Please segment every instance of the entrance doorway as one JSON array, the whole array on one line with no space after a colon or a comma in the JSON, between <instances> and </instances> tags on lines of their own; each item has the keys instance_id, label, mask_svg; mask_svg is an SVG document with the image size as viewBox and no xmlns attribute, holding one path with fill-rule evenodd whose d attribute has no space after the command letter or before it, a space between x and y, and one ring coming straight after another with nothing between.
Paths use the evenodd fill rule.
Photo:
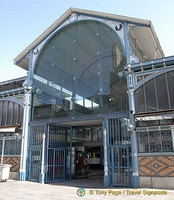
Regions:
<instances>
[{"instance_id":1,"label":"entrance doorway","mask_svg":"<svg viewBox=\"0 0 174 200\"><path fill-rule=\"evenodd\" d=\"M82 179L89 180L96 179L108 186L131 186L132 167L131 152L131 140L130 133L127 128L129 121L127 117L126 117L108 118L104 120L100 119L95 120L77 121L65 123L59 123L39 125L30 126L29 150L28 167L27 165L28 171L27 179L33 181L38 181L42 170L45 174L45 183L77 179ZM47 135L45 141L44 139L43 134Z\"/></svg>"},{"instance_id":2,"label":"entrance doorway","mask_svg":"<svg viewBox=\"0 0 174 200\"><path fill-rule=\"evenodd\" d=\"M49 131L47 139L47 151L46 156L47 154L46 165L46 182L62 181L74 179L99 178L103 179L104 174L103 169L104 158L103 157L103 130L101 124L89 125L83 123L75 126L64 125L54 124L49 125Z\"/></svg>"},{"instance_id":3,"label":"entrance doorway","mask_svg":"<svg viewBox=\"0 0 174 200\"><path fill-rule=\"evenodd\" d=\"M75 178L103 178L103 165L104 161L103 156L103 130L100 124L99 126L87 127L75 127L74 130L72 140L72 162L73 170L72 168L73 174L71 175Z\"/></svg>"}]
</instances>

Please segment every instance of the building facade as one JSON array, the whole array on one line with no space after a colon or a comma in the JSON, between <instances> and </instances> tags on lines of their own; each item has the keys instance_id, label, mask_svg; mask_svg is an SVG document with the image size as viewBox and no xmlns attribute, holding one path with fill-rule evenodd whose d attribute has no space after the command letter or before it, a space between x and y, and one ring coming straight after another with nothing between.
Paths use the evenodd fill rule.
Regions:
<instances>
[{"instance_id":1,"label":"building facade","mask_svg":"<svg viewBox=\"0 0 174 200\"><path fill-rule=\"evenodd\" d=\"M129 75L129 79L128 86L132 90L134 106L133 108L134 118L134 131L136 132L138 143L138 152L139 174L139 182L141 187L166 188L173 188L174 174L174 156L173 152L174 148L174 132L173 128L174 118L173 111L174 101L174 82L173 84L174 76L174 56L150 61L139 64L127 65L125 68Z\"/></svg>"},{"instance_id":2,"label":"building facade","mask_svg":"<svg viewBox=\"0 0 174 200\"><path fill-rule=\"evenodd\" d=\"M21 139L22 139L19 177L21 181L29 180L45 183L97 176L102 177L105 187L115 186L152 187L170 188L171 184L155 185L160 180L174 182L172 119L172 103L174 96L172 82L173 57L164 59L164 55L153 27L150 21L103 13L71 8L63 15L29 46L14 59L16 65L28 71L28 75L23 85L24 94L23 103L23 119ZM165 86L159 83L165 82Z\"/></svg>"},{"instance_id":3,"label":"building facade","mask_svg":"<svg viewBox=\"0 0 174 200\"><path fill-rule=\"evenodd\" d=\"M26 77L20 77L22 78L14 79L9 81L1 82L0 85L0 139L0 163L7 164L11 164L11 169L10 178L15 178L17 180L20 167L21 147L21 142L22 138L19 136L22 134L23 120L23 103L24 91L23 84L26 79Z\"/></svg>"}]
</instances>

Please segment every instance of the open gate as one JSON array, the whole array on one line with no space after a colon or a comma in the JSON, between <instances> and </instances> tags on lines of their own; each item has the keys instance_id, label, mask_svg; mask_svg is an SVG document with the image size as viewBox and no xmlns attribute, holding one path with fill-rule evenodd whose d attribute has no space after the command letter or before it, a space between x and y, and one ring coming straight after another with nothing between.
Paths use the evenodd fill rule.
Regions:
<instances>
[{"instance_id":1,"label":"open gate","mask_svg":"<svg viewBox=\"0 0 174 200\"><path fill-rule=\"evenodd\" d=\"M126 118L111 118L107 120L108 146L108 159L109 177L110 185L113 186L130 186L131 184L131 138L130 134L127 129L128 123L128 119Z\"/></svg>"},{"instance_id":2,"label":"open gate","mask_svg":"<svg viewBox=\"0 0 174 200\"><path fill-rule=\"evenodd\" d=\"M62 126L58 125L50 124L48 128L47 143L47 152L46 157L47 155L46 162L46 182L62 181L66 180L71 179L71 156L72 136L72 128L70 127Z\"/></svg>"}]
</instances>

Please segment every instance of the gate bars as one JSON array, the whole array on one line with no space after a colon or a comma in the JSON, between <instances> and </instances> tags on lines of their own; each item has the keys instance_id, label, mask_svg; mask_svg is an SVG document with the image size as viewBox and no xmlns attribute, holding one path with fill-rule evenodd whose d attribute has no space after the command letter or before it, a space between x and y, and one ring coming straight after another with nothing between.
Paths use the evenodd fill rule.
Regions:
<instances>
[{"instance_id":1,"label":"gate bars","mask_svg":"<svg viewBox=\"0 0 174 200\"><path fill-rule=\"evenodd\" d=\"M71 158L72 136L72 128L68 127L50 124L51 125L31 125L30 127L29 146L28 150L27 173L27 179L31 181L42 182L42 183L47 182L62 181L66 179L71 179Z\"/></svg>"},{"instance_id":2,"label":"gate bars","mask_svg":"<svg viewBox=\"0 0 174 200\"><path fill-rule=\"evenodd\" d=\"M42 157L44 161L44 158L41 156L45 154L42 151L44 145L43 144L44 138L46 131L46 126L44 125L39 125L35 126L30 126L29 144L28 153L27 178L27 179L31 181L42 182L43 177L42 179L41 175L43 174L43 168L42 171L41 173L41 169Z\"/></svg>"},{"instance_id":3,"label":"gate bars","mask_svg":"<svg viewBox=\"0 0 174 200\"><path fill-rule=\"evenodd\" d=\"M56 124L48 124L44 125L36 125L30 126L30 130L29 143L27 173L28 180L34 181L47 182L62 181L71 179L71 160L72 138L72 134L73 130L72 127L61 126ZM109 178L104 182L111 186L131 186L131 171L132 167L131 154L131 136L127 129L129 121L127 117L118 117L116 118L108 118L103 121L104 141L105 168L108 168L105 171L105 176L104 178L108 177ZM45 143L45 150L43 153L43 143ZM45 142L44 139L45 134L46 135ZM45 181L44 179L43 175L45 175Z\"/></svg>"},{"instance_id":4,"label":"gate bars","mask_svg":"<svg viewBox=\"0 0 174 200\"><path fill-rule=\"evenodd\" d=\"M63 181L68 179L69 181L71 178L71 157L72 137L72 128L70 127L63 126L51 124L48 129L47 142L47 150L46 169L46 182Z\"/></svg>"},{"instance_id":5,"label":"gate bars","mask_svg":"<svg viewBox=\"0 0 174 200\"><path fill-rule=\"evenodd\" d=\"M127 118L110 118L108 119L107 120L107 126L106 124L108 137L107 136L108 152L108 166L109 178L109 182L111 186L130 186L131 184L131 176L130 172L131 168L131 136L127 129L128 123L129 122Z\"/></svg>"}]
</instances>

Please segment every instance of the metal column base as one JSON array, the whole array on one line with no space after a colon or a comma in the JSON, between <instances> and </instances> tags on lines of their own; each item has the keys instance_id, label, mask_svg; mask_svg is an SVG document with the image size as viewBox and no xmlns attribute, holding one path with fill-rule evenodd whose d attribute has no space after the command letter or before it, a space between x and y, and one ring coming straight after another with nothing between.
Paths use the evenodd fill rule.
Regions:
<instances>
[{"instance_id":1,"label":"metal column base","mask_svg":"<svg viewBox=\"0 0 174 200\"><path fill-rule=\"evenodd\" d=\"M106 176L105 174L104 179L104 187L107 188L110 186L109 180L109 176Z\"/></svg>"},{"instance_id":2,"label":"metal column base","mask_svg":"<svg viewBox=\"0 0 174 200\"><path fill-rule=\"evenodd\" d=\"M44 184L45 182L45 174L43 173L39 175L39 183L40 183Z\"/></svg>"},{"instance_id":3,"label":"metal column base","mask_svg":"<svg viewBox=\"0 0 174 200\"><path fill-rule=\"evenodd\" d=\"M18 175L18 180L22 181L26 181L26 172L19 172Z\"/></svg>"},{"instance_id":4,"label":"metal column base","mask_svg":"<svg viewBox=\"0 0 174 200\"><path fill-rule=\"evenodd\" d=\"M139 182L139 176L132 176L132 187L135 188L139 188L140 187Z\"/></svg>"}]
</instances>

